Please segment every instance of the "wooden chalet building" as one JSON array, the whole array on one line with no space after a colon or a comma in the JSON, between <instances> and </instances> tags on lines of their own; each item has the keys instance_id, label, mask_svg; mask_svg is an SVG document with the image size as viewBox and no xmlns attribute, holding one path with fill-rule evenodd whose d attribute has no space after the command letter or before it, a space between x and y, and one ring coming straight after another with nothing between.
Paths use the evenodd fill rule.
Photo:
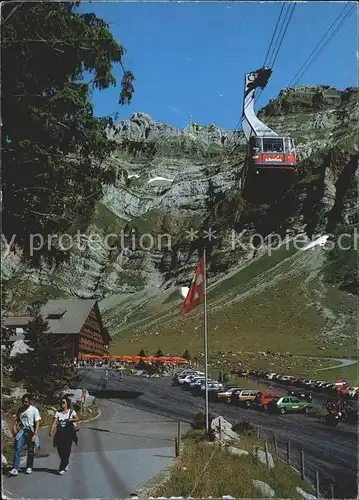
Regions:
<instances>
[{"instance_id":1,"label":"wooden chalet building","mask_svg":"<svg viewBox=\"0 0 359 500\"><path fill-rule=\"evenodd\" d=\"M73 358L82 359L84 354L103 355L107 355L109 346L111 339L106 328L104 328L100 311L96 300L68 299L55 299L49 301L41 307L40 312L43 317L48 323L49 327L48 332L54 335L59 335L63 337L64 343L64 348L67 352L69 356ZM26 326L32 317L13 317L5 318L5 326L16 333L15 329L22 328L24 332L24 336L26 341Z\"/></svg>"}]
</instances>

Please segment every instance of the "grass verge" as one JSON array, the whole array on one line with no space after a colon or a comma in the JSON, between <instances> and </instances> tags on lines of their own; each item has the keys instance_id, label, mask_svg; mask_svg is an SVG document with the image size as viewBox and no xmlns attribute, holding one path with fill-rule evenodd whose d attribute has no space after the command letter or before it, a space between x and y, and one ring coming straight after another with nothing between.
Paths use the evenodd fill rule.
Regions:
<instances>
[{"instance_id":1,"label":"grass verge","mask_svg":"<svg viewBox=\"0 0 359 500\"><path fill-rule=\"evenodd\" d=\"M249 455L239 457L231 455L227 450L216 445L209 445L202 431L190 431L183 440L183 448L180 456L176 460L166 479L160 484L152 486L150 494L154 496L163 496L167 497L176 496L203 498L220 498L224 495L230 495L236 498L260 498L260 492L254 488L252 480L259 480L268 484L275 492L277 498L301 498L296 491L297 486L308 492L312 491L310 486L302 481L299 475L283 461L278 458L274 457L275 467L271 472L263 465L253 461L252 452L256 446L263 449L263 444L251 431L242 433L236 447L248 451Z\"/></svg>"}]
</instances>

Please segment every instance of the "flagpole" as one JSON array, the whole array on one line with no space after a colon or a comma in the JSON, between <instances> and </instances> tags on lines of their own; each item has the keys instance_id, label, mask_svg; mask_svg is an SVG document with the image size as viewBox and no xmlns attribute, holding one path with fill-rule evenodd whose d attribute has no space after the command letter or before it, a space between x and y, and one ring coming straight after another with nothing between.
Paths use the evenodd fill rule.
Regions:
<instances>
[{"instance_id":1,"label":"flagpole","mask_svg":"<svg viewBox=\"0 0 359 500\"><path fill-rule=\"evenodd\" d=\"M205 417L206 433L208 436L209 430L209 412L208 389L208 335L207 312L207 308L206 285L206 248L204 248L203 258L204 274L203 278L204 282L204 345L205 379Z\"/></svg>"}]
</instances>

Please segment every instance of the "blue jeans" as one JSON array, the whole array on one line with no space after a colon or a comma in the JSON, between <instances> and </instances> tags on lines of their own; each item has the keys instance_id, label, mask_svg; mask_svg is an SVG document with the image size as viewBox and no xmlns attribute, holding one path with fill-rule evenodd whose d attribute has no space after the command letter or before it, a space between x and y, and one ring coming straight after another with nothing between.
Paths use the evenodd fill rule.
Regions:
<instances>
[{"instance_id":1,"label":"blue jeans","mask_svg":"<svg viewBox=\"0 0 359 500\"><path fill-rule=\"evenodd\" d=\"M14 444L14 449L13 468L19 471L21 457L23 448L26 443L28 450L27 457L27 461L26 468L33 468L34 459L35 443L32 443L31 440L33 434L29 431L24 431L22 436L19 440L15 439Z\"/></svg>"}]
</instances>

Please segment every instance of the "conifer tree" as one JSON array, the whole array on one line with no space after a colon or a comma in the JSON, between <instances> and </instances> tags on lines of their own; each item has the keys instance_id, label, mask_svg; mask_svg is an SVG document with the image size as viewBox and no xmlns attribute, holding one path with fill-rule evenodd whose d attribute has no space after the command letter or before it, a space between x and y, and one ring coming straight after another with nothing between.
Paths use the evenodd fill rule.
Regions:
<instances>
[{"instance_id":1,"label":"conifer tree","mask_svg":"<svg viewBox=\"0 0 359 500\"><path fill-rule=\"evenodd\" d=\"M65 351L66 336L48 333L48 323L43 319L41 315L37 315L28 325L27 329L26 338L27 344L30 349L27 353L21 354L11 359L12 370L11 375L12 380L16 382L22 382L26 391L39 398L46 400L50 400L56 398L62 391L66 389L75 376L72 360Z\"/></svg>"},{"instance_id":2,"label":"conifer tree","mask_svg":"<svg viewBox=\"0 0 359 500\"><path fill-rule=\"evenodd\" d=\"M188 361L192 360L191 359L191 356L187 348L185 351L186 352L184 352L182 357Z\"/></svg>"},{"instance_id":3,"label":"conifer tree","mask_svg":"<svg viewBox=\"0 0 359 500\"><path fill-rule=\"evenodd\" d=\"M113 64L122 66L123 76L119 90L119 104L127 104L132 99L134 75L123 67L122 60L125 50L113 37L108 23L92 13L82 13L78 11L79 2L60 2L4 2L1 9L2 115L2 232L9 245L16 234L15 244L23 249L23 259L30 258L33 264L39 264L44 257L57 262L69 255L58 240L51 240L51 245L46 244L52 235L67 232L75 218L85 224L90 220L96 203L102 196L102 185L115 182L116 172L107 160L117 144L108 138L107 129L113 122L112 117L95 117L91 97L92 89L102 90L117 84L113 72ZM37 235L36 244L32 245L32 235ZM34 246L41 246L41 251L31 251Z\"/></svg>"}]
</instances>

